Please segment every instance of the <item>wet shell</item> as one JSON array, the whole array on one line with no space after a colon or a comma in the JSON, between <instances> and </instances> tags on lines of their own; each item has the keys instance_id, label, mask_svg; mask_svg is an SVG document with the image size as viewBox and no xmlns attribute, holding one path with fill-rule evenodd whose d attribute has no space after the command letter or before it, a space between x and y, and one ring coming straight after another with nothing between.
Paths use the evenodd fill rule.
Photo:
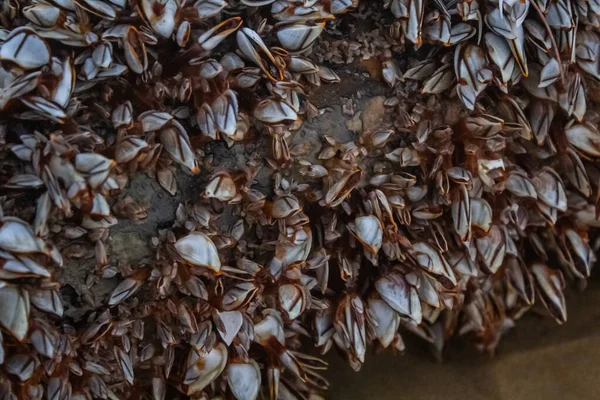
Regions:
<instances>
[{"instance_id":1,"label":"wet shell","mask_svg":"<svg viewBox=\"0 0 600 400\"><path fill-rule=\"evenodd\" d=\"M180 256L186 261L194 265L206 267L216 272L219 272L221 268L221 263L216 246L215 245L208 236L200 232L194 232L178 240L175 244L175 248Z\"/></svg>"},{"instance_id":2,"label":"wet shell","mask_svg":"<svg viewBox=\"0 0 600 400\"><path fill-rule=\"evenodd\" d=\"M379 220L373 216L365 216L363 217L359 217L354 220L354 224L355 228L354 232L356 236L367 249L373 253L377 253L381 247L382 243L383 231Z\"/></svg>"}]
</instances>

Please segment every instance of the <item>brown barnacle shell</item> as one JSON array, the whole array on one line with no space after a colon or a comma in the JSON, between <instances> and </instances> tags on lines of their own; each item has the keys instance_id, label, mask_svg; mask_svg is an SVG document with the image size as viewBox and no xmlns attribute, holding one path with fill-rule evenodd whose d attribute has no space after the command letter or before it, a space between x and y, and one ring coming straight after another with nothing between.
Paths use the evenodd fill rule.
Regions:
<instances>
[{"instance_id":1,"label":"brown barnacle shell","mask_svg":"<svg viewBox=\"0 0 600 400\"><path fill-rule=\"evenodd\" d=\"M415 275L411 275L405 276L399 272L393 272L383 276L375 282L375 288L381 297L393 310L402 315L410 317L416 323L420 325L422 318L421 304L417 290L418 282Z\"/></svg>"},{"instance_id":2,"label":"brown barnacle shell","mask_svg":"<svg viewBox=\"0 0 600 400\"><path fill-rule=\"evenodd\" d=\"M219 343L209 351L197 353L195 349L190 349L188 356L185 362L186 368L183 384L184 385L186 394L191 395L201 392L204 388L213 382L221 373L225 368L227 364L227 357L228 353L227 348L223 343Z\"/></svg>"},{"instance_id":3,"label":"brown barnacle shell","mask_svg":"<svg viewBox=\"0 0 600 400\"><path fill-rule=\"evenodd\" d=\"M375 338L377 339L383 348L389 347L396 338L397 333L400 323L400 315L382 299L376 296L372 296L367 300L370 317L373 321Z\"/></svg>"},{"instance_id":4,"label":"brown barnacle shell","mask_svg":"<svg viewBox=\"0 0 600 400\"><path fill-rule=\"evenodd\" d=\"M334 339L346 353L351 366L358 371L364 361L366 350L366 324L365 307L363 302L359 296L353 293L347 293L339 303L335 316L334 322L335 332Z\"/></svg>"},{"instance_id":5,"label":"brown barnacle shell","mask_svg":"<svg viewBox=\"0 0 600 400\"><path fill-rule=\"evenodd\" d=\"M199 232L193 232L176 241L174 245L176 252L183 260L191 265L205 267L217 273L219 273L221 269L221 263L217 249L214 243L206 234Z\"/></svg>"},{"instance_id":6,"label":"brown barnacle shell","mask_svg":"<svg viewBox=\"0 0 600 400\"><path fill-rule=\"evenodd\" d=\"M345 173L338 179L331 177L328 178L328 189L322 201L323 204L332 207L339 205L358 184L363 174L361 170L357 170Z\"/></svg>"},{"instance_id":7,"label":"brown barnacle shell","mask_svg":"<svg viewBox=\"0 0 600 400\"><path fill-rule=\"evenodd\" d=\"M281 308L283 309L287 317L291 320L295 319L301 315L311 304L311 297L307 288L302 284L300 271L296 268L290 268L285 272L284 283L280 284L278 291L278 296Z\"/></svg>"},{"instance_id":8,"label":"brown barnacle shell","mask_svg":"<svg viewBox=\"0 0 600 400\"><path fill-rule=\"evenodd\" d=\"M434 276L446 287L450 288L454 287L457 283L456 277L447 261L439 251L429 244L424 242L417 242L412 244L417 264L427 272Z\"/></svg>"},{"instance_id":9,"label":"brown barnacle shell","mask_svg":"<svg viewBox=\"0 0 600 400\"><path fill-rule=\"evenodd\" d=\"M0 220L0 248L6 251L18 253L27 253L44 252L44 247L43 242L37 239L34 234L29 225L17 218L11 217L5 217Z\"/></svg>"},{"instance_id":10,"label":"brown barnacle shell","mask_svg":"<svg viewBox=\"0 0 600 400\"><path fill-rule=\"evenodd\" d=\"M261 385L261 373L259 365L252 359L247 362L239 361L234 361L229 363L227 369L227 382L234 396L238 399L244 399L253 400L258 397Z\"/></svg>"},{"instance_id":11,"label":"brown barnacle shell","mask_svg":"<svg viewBox=\"0 0 600 400\"><path fill-rule=\"evenodd\" d=\"M128 136L118 142L117 147L115 151L115 161L120 164L123 163L127 163L134 160L141 152L147 151L150 147L148 143L144 140L140 138L132 136Z\"/></svg>"},{"instance_id":12,"label":"brown barnacle shell","mask_svg":"<svg viewBox=\"0 0 600 400\"><path fill-rule=\"evenodd\" d=\"M536 286L536 292L542 303L559 324L566 322L567 316L566 304L563 291L565 283L562 273L558 270L554 270L543 264L539 263L532 265L532 273Z\"/></svg>"},{"instance_id":13,"label":"brown barnacle shell","mask_svg":"<svg viewBox=\"0 0 600 400\"><path fill-rule=\"evenodd\" d=\"M16 286L7 284L3 282L0 288L0 299L11 305L10 307L3 307L0 313L0 324L13 336L20 341L24 340L29 329L29 321L30 305L29 296L27 291Z\"/></svg>"},{"instance_id":14,"label":"brown barnacle shell","mask_svg":"<svg viewBox=\"0 0 600 400\"><path fill-rule=\"evenodd\" d=\"M373 253L377 253L381 247L383 238L383 229L380 220L370 214L369 216L357 217L352 225L348 225L348 228L365 247L369 251Z\"/></svg>"},{"instance_id":15,"label":"brown barnacle shell","mask_svg":"<svg viewBox=\"0 0 600 400\"><path fill-rule=\"evenodd\" d=\"M291 195L282 195L277 197L273 203L272 210L272 214L273 218L278 219L284 219L292 216L297 214L302 209L300 204L298 200L295 196Z\"/></svg>"},{"instance_id":16,"label":"brown barnacle shell","mask_svg":"<svg viewBox=\"0 0 600 400\"><path fill-rule=\"evenodd\" d=\"M225 171L221 171L214 174L208 183L202 195L205 198L214 198L224 202L230 202L238 200L241 196L241 195L238 191L236 184L229 173Z\"/></svg>"},{"instance_id":17,"label":"brown barnacle shell","mask_svg":"<svg viewBox=\"0 0 600 400\"><path fill-rule=\"evenodd\" d=\"M28 28L22 27L13 30L4 42L0 51L0 60L5 63L10 63L23 70L35 69L47 64L50 62L50 49L47 43L32 30Z\"/></svg>"},{"instance_id":18,"label":"brown barnacle shell","mask_svg":"<svg viewBox=\"0 0 600 400\"><path fill-rule=\"evenodd\" d=\"M140 269L132 275L121 282L115 289L111 295L108 302L109 305L115 305L119 303L132 296L142 285L144 281L148 276L148 271L144 269Z\"/></svg>"}]
</instances>

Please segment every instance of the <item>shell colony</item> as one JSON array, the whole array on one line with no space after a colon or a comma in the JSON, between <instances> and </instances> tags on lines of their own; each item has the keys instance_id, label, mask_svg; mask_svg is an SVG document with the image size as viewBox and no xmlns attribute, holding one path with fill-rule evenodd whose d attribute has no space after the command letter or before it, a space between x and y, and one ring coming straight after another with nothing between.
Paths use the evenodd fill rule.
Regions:
<instances>
[{"instance_id":1,"label":"shell colony","mask_svg":"<svg viewBox=\"0 0 600 400\"><path fill-rule=\"evenodd\" d=\"M317 399L326 394L325 363L308 350L315 345L322 354L336 348L359 371L369 344L404 351L403 334L418 335L439 355L450 336L465 335L484 351L493 351L500 337L529 309L546 312L560 323L566 322L565 282L584 283L595 261L592 228L599 225L600 143L598 97L600 74L600 2L596 0L390 0L382 1L330 0L5 0L0 6L1 113L0 146L0 399L8 399ZM321 151L312 159L288 143L306 120L327 112L310 103L310 92L318 86L339 83L340 64L365 62L389 85L385 123L366 127L345 144L320 131ZM178 207L173 223L148 238L153 262L133 266L112 260L110 229L124 219L144 221L148 208L126 196L129 178L141 174L151 175L170 196L178 191L176 175L205 175L196 196ZM65 313L65 265L90 252L96 265L90 272L80 268L87 290L103 282L114 283L106 294L78 289L81 313ZM264 156L248 159L244 169L225 169L207 149L216 141L234 149L252 142L267 143ZM362 23L376 27L348 38L349 25ZM267 173L269 187L255 185L258 173Z\"/></svg>"}]
</instances>

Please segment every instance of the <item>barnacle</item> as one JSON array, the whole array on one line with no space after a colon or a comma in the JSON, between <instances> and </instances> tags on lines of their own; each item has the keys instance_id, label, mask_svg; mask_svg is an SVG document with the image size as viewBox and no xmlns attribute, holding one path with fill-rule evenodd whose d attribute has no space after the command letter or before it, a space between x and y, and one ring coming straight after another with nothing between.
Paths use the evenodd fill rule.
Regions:
<instances>
[{"instance_id":1,"label":"barnacle","mask_svg":"<svg viewBox=\"0 0 600 400\"><path fill-rule=\"evenodd\" d=\"M600 71L600 8L596 1L396 0L373 1L343 0L38 0L5 2L0 8L0 396L11 399L171 398L316 399L326 394L325 362L308 354L308 337L323 355L335 346L358 371L371 343L404 351L403 333L410 332L431 343L438 356L451 335L469 335L480 349L493 353L502 334L531 307L543 308L560 324L568 319L563 291L568 282L584 283L594 265L599 211L600 116L597 106ZM305 122L327 112L311 103L311 91L343 81L342 64L365 70L388 85L388 97L373 100L383 113L357 121L352 99L343 105L351 137L318 132L315 142L295 138ZM123 218L142 225L152 212L174 220L151 232L147 245L151 252L134 263L115 259L116 246L132 254L147 243L130 247L111 233ZM171 196L185 191L188 201L179 205L173 217L127 195L131 182L144 174ZM254 148L232 163L219 160L219 142L231 150ZM192 175L200 176L191 187L181 185ZM359 31L346 21L363 20Z\"/></svg>"}]
</instances>

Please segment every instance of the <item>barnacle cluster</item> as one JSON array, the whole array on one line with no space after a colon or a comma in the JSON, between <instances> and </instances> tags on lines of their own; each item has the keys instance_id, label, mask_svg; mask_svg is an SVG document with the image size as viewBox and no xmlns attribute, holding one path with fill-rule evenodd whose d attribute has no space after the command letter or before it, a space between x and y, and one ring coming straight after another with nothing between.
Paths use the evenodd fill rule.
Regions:
<instances>
[{"instance_id":1,"label":"barnacle cluster","mask_svg":"<svg viewBox=\"0 0 600 400\"><path fill-rule=\"evenodd\" d=\"M593 235L600 222L600 143L598 97L600 74L600 3L595 0L372 0L5 0L0 8L0 399L108 399L131 398L176 399L318 399L326 393L325 363L306 349L314 346L323 354L336 347L358 371L370 343L403 351L402 334L413 333L429 342L439 355L450 336L467 334L482 350L493 351L503 333L532 306L544 310L561 324L567 320L564 292L566 280L584 283L595 261ZM289 144L304 122L328 111L311 104L310 92L318 86L340 82L336 66L367 61L373 76L390 84L384 119L356 130L350 142L319 132L318 143ZM153 261L135 266L113 260L111 230L122 219L145 220L148 207L126 196L130 179L141 173L153 177L170 196L178 193L178 175L201 175L202 190L176 209L173 226L158 230L148 239ZM79 291L82 311L65 315L65 265L88 254L96 260ZM268 144L259 156L247 158L242 169L219 164L209 146L222 141L229 148ZM106 294L88 290L103 281L116 282Z\"/></svg>"}]
</instances>

